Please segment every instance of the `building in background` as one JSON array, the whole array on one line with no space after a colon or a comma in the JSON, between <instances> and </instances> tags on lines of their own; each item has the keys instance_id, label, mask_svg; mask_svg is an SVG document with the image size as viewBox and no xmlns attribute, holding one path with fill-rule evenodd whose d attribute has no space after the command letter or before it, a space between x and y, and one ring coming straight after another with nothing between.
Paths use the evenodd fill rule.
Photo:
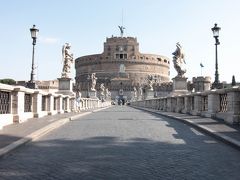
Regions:
<instances>
[{"instance_id":1,"label":"building in background","mask_svg":"<svg viewBox=\"0 0 240 180\"><path fill-rule=\"evenodd\" d=\"M168 94L171 90L171 85L169 76L170 60L165 56L153 54L144 54L139 51L139 43L137 42L137 38L131 37L113 37L107 38L104 44L104 48L103 53L99 54L88 55L80 57L75 60L76 75L75 80L78 85L83 96L87 96L90 86L90 81L88 77L90 77L92 73L96 73L97 80L96 87L97 91L99 91L100 84L104 83L104 86L110 90L112 99L132 100L133 94L134 87L139 90L139 89L143 89L143 91L148 84L149 76L151 76L153 80L153 86L155 91L156 96L161 95L159 96Z\"/></svg>"}]
</instances>

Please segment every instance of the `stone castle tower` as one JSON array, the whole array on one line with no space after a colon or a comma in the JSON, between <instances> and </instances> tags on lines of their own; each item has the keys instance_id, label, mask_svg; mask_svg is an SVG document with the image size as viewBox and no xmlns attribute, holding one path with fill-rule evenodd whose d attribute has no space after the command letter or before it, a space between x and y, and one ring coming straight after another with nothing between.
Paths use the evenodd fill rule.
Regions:
<instances>
[{"instance_id":1,"label":"stone castle tower","mask_svg":"<svg viewBox=\"0 0 240 180\"><path fill-rule=\"evenodd\" d=\"M132 92L134 88L138 88L146 86L148 82L149 75L153 76L154 85L158 86L162 83L169 82L169 70L170 62L168 58L164 56L153 54L144 54L139 52L139 43L137 42L137 38L131 37L112 37L110 38L106 38L106 42L104 42L104 48L103 53L99 54L89 55L80 57L75 60L76 76L76 82L79 86L81 91L86 94L89 89L89 85L88 76L92 74L92 73L96 73L97 81L96 89L99 90L100 83L104 83L105 87L111 91L111 98L114 99L120 97L128 100L132 98ZM120 89L122 94L121 96L119 93Z\"/></svg>"}]
</instances>

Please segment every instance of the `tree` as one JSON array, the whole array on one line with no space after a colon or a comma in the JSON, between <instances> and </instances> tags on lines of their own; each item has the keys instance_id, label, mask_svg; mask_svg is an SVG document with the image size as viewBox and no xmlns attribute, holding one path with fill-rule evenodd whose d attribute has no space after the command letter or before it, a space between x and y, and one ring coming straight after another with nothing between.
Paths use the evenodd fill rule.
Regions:
<instances>
[{"instance_id":1,"label":"tree","mask_svg":"<svg viewBox=\"0 0 240 180\"><path fill-rule=\"evenodd\" d=\"M9 78L5 79L0 79L0 83L11 85L15 85L16 83L16 81L12 79L7 79Z\"/></svg>"},{"instance_id":2,"label":"tree","mask_svg":"<svg viewBox=\"0 0 240 180\"><path fill-rule=\"evenodd\" d=\"M232 84L231 82L232 86L236 86L235 76L233 74L232 79Z\"/></svg>"}]
</instances>

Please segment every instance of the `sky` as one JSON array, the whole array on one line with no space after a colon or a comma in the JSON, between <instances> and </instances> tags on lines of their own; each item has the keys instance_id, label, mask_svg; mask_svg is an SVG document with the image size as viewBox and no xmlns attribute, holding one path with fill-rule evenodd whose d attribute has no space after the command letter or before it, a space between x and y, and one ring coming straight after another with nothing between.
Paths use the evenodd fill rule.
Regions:
<instances>
[{"instance_id":1,"label":"sky","mask_svg":"<svg viewBox=\"0 0 240 180\"><path fill-rule=\"evenodd\" d=\"M210 76L214 82L215 64L215 41L211 29L216 22L221 29L219 37L220 43L218 47L219 79L223 81L231 82L233 74L237 80L235 81L240 82L240 73L238 64L240 60L240 37L238 33L240 28L240 0L69 0L65 1L61 0L43 0L39 1L23 0L1 0L0 13L0 24L1 29L0 38L0 50L1 54L0 59L0 79L7 78L11 78L17 80L30 80L32 53L32 40L29 29L35 24L39 31L37 42L35 49L35 61L37 69L36 80L52 80L60 77L62 69L62 56L61 51L63 44L67 42L71 44L71 51L76 58L86 55L103 53L103 44L107 37L116 36L120 36L118 25L123 25L126 29L124 35L138 38L140 52L145 53L157 54L166 56L171 60L170 67L170 78L175 77L177 73L173 67L172 58L172 53L176 48L176 43L180 42L184 50L187 71L186 76L190 81L192 77L201 76ZM75 74L75 69L73 64L72 69L72 77L74 80ZM204 65L201 71L200 62Z\"/></svg>"}]
</instances>

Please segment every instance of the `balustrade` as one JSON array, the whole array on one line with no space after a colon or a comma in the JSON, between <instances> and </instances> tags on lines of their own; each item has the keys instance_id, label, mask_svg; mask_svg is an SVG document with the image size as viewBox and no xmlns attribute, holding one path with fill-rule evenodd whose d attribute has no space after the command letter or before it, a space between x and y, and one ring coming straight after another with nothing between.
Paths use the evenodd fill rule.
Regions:
<instances>
[{"instance_id":1,"label":"balustrade","mask_svg":"<svg viewBox=\"0 0 240 180\"><path fill-rule=\"evenodd\" d=\"M10 113L10 92L8 92L0 91L0 114L6 114Z\"/></svg>"},{"instance_id":2,"label":"balustrade","mask_svg":"<svg viewBox=\"0 0 240 180\"><path fill-rule=\"evenodd\" d=\"M81 98L78 104L74 96L65 95L61 94L44 92L45 91L29 89L21 86L14 86L2 84L0 82L0 128L6 125L10 124L14 122L23 122L28 119L34 117L39 118L48 115L52 115L57 113L61 113L79 110L83 110L109 106L111 105L110 101L102 102L101 103L99 99ZM79 106L77 108L77 103Z\"/></svg>"},{"instance_id":3,"label":"balustrade","mask_svg":"<svg viewBox=\"0 0 240 180\"><path fill-rule=\"evenodd\" d=\"M231 124L240 124L240 87L234 87L234 88L215 90L211 90L203 92L200 92L183 95L178 96L164 97L157 99L151 99L132 102L131 105L136 106L151 108L155 109L157 107L158 110L163 111L187 113L194 115L200 115L205 117L209 117L222 119Z\"/></svg>"},{"instance_id":4,"label":"balustrade","mask_svg":"<svg viewBox=\"0 0 240 180\"><path fill-rule=\"evenodd\" d=\"M227 93L223 94L218 95L220 96L220 112L226 112L227 110Z\"/></svg>"},{"instance_id":5,"label":"balustrade","mask_svg":"<svg viewBox=\"0 0 240 180\"><path fill-rule=\"evenodd\" d=\"M208 96L202 96L202 111L208 111Z\"/></svg>"},{"instance_id":6,"label":"balustrade","mask_svg":"<svg viewBox=\"0 0 240 180\"><path fill-rule=\"evenodd\" d=\"M24 112L32 112L32 99L31 94L25 94L24 97Z\"/></svg>"}]
</instances>

